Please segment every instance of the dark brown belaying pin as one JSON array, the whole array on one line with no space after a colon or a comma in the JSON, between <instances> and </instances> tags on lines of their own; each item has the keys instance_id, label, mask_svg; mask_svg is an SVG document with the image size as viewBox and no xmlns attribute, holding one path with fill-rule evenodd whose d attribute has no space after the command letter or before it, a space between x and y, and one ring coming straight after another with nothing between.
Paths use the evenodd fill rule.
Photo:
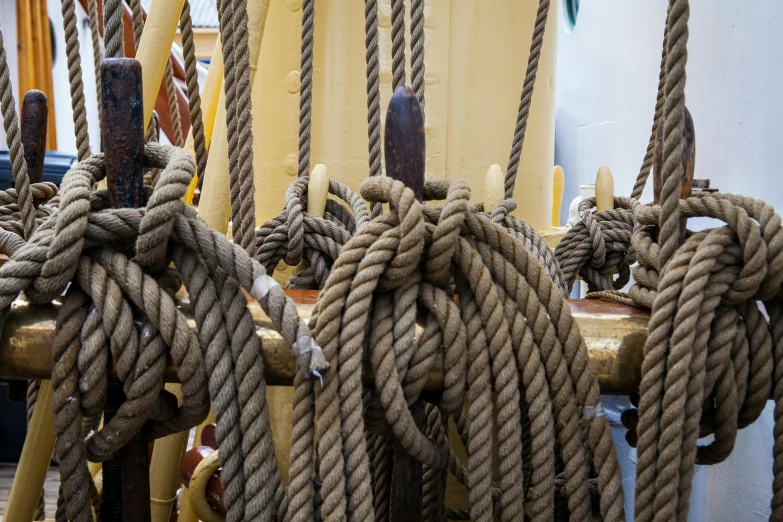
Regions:
<instances>
[{"instance_id":1,"label":"dark brown belaying pin","mask_svg":"<svg viewBox=\"0 0 783 522\"><path fill-rule=\"evenodd\" d=\"M686 199L690 196L694 178L695 158L695 131L693 121L689 111L686 106L684 109L685 115L684 120L682 162L683 167L681 183L681 199ZM663 137L664 125L662 120L658 127L654 148L653 184L654 192L654 202L659 205L661 196L662 184L662 173ZM680 244L684 243L687 224L687 219L682 219L680 227Z\"/></svg>"},{"instance_id":2,"label":"dark brown belaying pin","mask_svg":"<svg viewBox=\"0 0 783 522\"><path fill-rule=\"evenodd\" d=\"M398 87L389 103L385 125L384 151L385 157L386 175L402 182L413 191L419 202L423 202L425 165L425 142L424 113L413 90L406 86ZM395 442L394 449L395 504L394 509L395 519L400 522L418 522L422 520L422 464L408 453L399 442ZM420 430L424 423L423 403L417 400L410 408L417 426Z\"/></svg>"},{"instance_id":3,"label":"dark brown belaying pin","mask_svg":"<svg viewBox=\"0 0 783 522\"><path fill-rule=\"evenodd\" d=\"M143 112L142 72L140 63L134 59L124 58L107 58L102 65L102 121L101 136L108 189L109 200L114 208L137 208L143 204L144 125ZM143 429L117 453L116 457L103 463L103 488L101 502L101 517L104 522L150 522L149 450L145 433ZM111 382L108 389L109 409L115 409L124 398L121 383ZM110 410L104 413L108 420L113 414Z\"/></svg>"},{"instance_id":4,"label":"dark brown belaying pin","mask_svg":"<svg viewBox=\"0 0 783 522\"><path fill-rule=\"evenodd\" d=\"M46 142L48 123L48 102L45 94L37 90L31 90L26 93L23 101L21 113L21 138L24 150L24 156L30 183L40 183L42 180L46 147Z\"/></svg>"}]
</instances>

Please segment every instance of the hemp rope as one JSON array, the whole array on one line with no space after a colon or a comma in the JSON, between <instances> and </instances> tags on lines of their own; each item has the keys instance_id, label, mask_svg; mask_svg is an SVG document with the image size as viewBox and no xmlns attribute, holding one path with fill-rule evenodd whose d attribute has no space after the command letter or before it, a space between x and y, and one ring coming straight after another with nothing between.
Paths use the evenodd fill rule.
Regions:
<instances>
[{"instance_id":1,"label":"hemp rope","mask_svg":"<svg viewBox=\"0 0 783 522\"><path fill-rule=\"evenodd\" d=\"M522 151L532 98L540 55L543 42L550 0L539 0L526 72L524 80L508 165L505 180L505 195L507 199L513 198L514 187Z\"/></svg>"},{"instance_id":2,"label":"hemp rope","mask_svg":"<svg viewBox=\"0 0 783 522\"><path fill-rule=\"evenodd\" d=\"M234 240L253 256L256 250L255 237L255 217L253 167L252 109L248 36L248 23L246 5L247 0L223 0L219 8L220 30L223 39L225 88L228 134L230 176L229 180L232 229Z\"/></svg>"},{"instance_id":3,"label":"hemp rope","mask_svg":"<svg viewBox=\"0 0 783 522\"><path fill-rule=\"evenodd\" d=\"M54 352L55 424L63 487L60 509L71 520L90 520L91 485L84 458L102 459L112 454L146 422L151 439L188 428L200 422L208 409L205 364L210 367L209 392L214 404L221 447L236 450L222 452L223 477L227 492L238 492L240 497L230 508L230 520L253 520L262 512L270 513L284 497L276 468L265 406L262 363L258 343L240 286L256 295L287 343L300 352L299 363L315 372L327 369L320 350L310 339L308 330L280 288L270 282L261 266L219 234L207 229L181 199L196 167L192 158L182 150L148 144L145 157L148 167L165 168L156 190L145 189L146 209L110 209L106 191L91 193L91 187L104 176L102 154L76 165L63 180L62 205L0 271L0 310L6 311L21 290L35 303L46 303L57 297L71 280L70 290L61 308ZM112 421L84 441L82 437L82 415L92 415L102 408L100 367L105 369L109 347L128 398ZM194 336L167 291L178 287L178 283L165 283L166 274L150 268L163 264L168 250L192 297L200 341ZM181 408L160 388L167 355L176 364L185 397ZM130 302L145 316L149 326L139 333L134 325ZM233 485L231 471L237 471L240 482ZM215 326L232 333L221 337ZM269 288L259 293L259 280ZM133 261L124 252L135 252Z\"/></svg>"},{"instance_id":4,"label":"hemp rope","mask_svg":"<svg viewBox=\"0 0 783 522\"><path fill-rule=\"evenodd\" d=\"M378 46L378 9L377 0L365 0L365 31L367 95L368 147L369 177L382 175L382 167L380 107L380 80ZM382 206L374 205L372 209L372 217L376 217L382 213Z\"/></svg>"},{"instance_id":5,"label":"hemp rope","mask_svg":"<svg viewBox=\"0 0 783 522\"><path fill-rule=\"evenodd\" d=\"M425 46L424 21L424 0L411 0L410 6L411 26L411 85L423 110L425 106L424 84L425 68L424 58Z\"/></svg>"},{"instance_id":6,"label":"hemp rope","mask_svg":"<svg viewBox=\"0 0 783 522\"><path fill-rule=\"evenodd\" d=\"M120 58L125 56L124 51L123 12L123 4L122 0L104 0L103 9L104 31L105 53L106 57L113 58Z\"/></svg>"},{"instance_id":7,"label":"hemp rope","mask_svg":"<svg viewBox=\"0 0 783 522\"><path fill-rule=\"evenodd\" d=\"M327 199L325 216L318 216L307 213L307 194L309 177L305 176L290 185L286 194L286 202L282 212L256 230L256 240L258 247L256 259L271 273L281 260L290 266L297 266L304 260L309 261L309 267L294 275L288 283L288 288L317 289L323 287L334 262L338 257L344 244L369 220L365 204L360 197L343 184L334 180L329 180L329 193L346 203L347 207L332 199Z\"/></svg>"},{"instance_id":8,"label":"hemp rope","mask_svg":"<svg viewBox=\"0 0 783 522\"><path fill-rule=\"evenodd\" d=\"M191 124L191 130L194 140L194 148L196 156L197 172L199 180L199 189L203 184L204 175L206 171L207 155L199 83L193 31L189 0L185 0L180 20L180 27L182 38L185 73Z\"/></svg>"},{"instance_id":9,"label":"hemp rope","mask_svg":"<svg viewBox=\"0 0 783 522\"><path fill-rule=\"evenodd\" d=\"M406 76L405 71L405 39L404 0L391 0L391 7L392 11L391 15L392 25L391 31L392 43L392 68L393 74L392 91L396 91L397 88L404 85Z\"/></svg>"},{"instance_id":10,"label":"hemp rope","mask_svg":"<svg viewBox=\"0 0 783 522\"><path fill-rule=\"evenodd\" d=\"M308 175L310 171L311 133L312 99L313 57L314 33L314 6L315 0L303 0L302 5L301 57L300 98L298 157L298 177L303 177Z\"/></svg>"},{"instance_id":11,"label":"hemp rope","mask_svg":"<svg viewBox=\"0 0 783 522\"><path fill-rule=\"evenodd\" d=\"M102 121L102 96L101 73L101 68L103 52L102 45L102 38L100 34L97 0L88 0L88 12L90 29L92 46L97 106L98 106L98 121Z\"/></svg>"},{"instance_id":12,"label":"hemp rope","mask_svg":"<svg viewBox=\"0 0 783 522\"><path fill-rule=\"evenodd\" d=\"M314 495L312 484L315 429L318 437L323 518L366 520L373 516L372 475L383 475L383 459L377 461L371 474L362 413L365 409L360 377L363 359L369 357L375 374L376 397L392 432L410 452L435 472L447 466L447 451L416 429L407 406L417 399L435 357L445 357L446 381L440 412L458 413L465 393L469 403L467 449L471 459L468 474L473 519L488 519L493 513L491 470L492 438L491 389L496 390L502 475L497 507L502 520L518 519L523 513L522 499L526 489L533 499L536 520L552 520L555 499L556 439L568 474L562 478L572 516L582 520L592 512L587 488L591 459L595 463L604 519L622 519L622 495L619 472L607 424L600 411L600 393L577 328L565 302L537 260L520 241L487 218L469 211L467 186L459 182L428 183L425 192L430 199L448 199L442 210L421 206L401 183L385 178L370 178L362 184L362 196L369 201L391 202L395 211L373 219L346 244L328 279L311 321L331 365L319 390L301 375L296 380L289 492L294 520L306 520L312 514ZM411 340L417 307L428 316L418 349L413 353ZM447 290L454 262L459 305L449 299ZM523 455L531 456L531 472L523 485ZM530 411L530 422L522 424L521 411ZM519 408L521 398L538 409ZM369 343L364 342L367 322L371 323ZM578 422L580 405L585 419L581 429ZM522 370L523 387L517 381L518 367ZM375 495L375 504L389 504ZM522 437L523 425L531 437ZM414 305L408 307L411 291ZM594 461L584 451L593 451Z\"/></svg>"},{"instance_id":13,"label":"hemp rope","mask_svg":"<svg viewBox=\"0 0 783 522\"><path fill-rule=\"evenodd\" d=\"M63 24L66 42L66 50L71 101L77 149L77 157L79 161L83 161L90 156L90 149L86 108L85 104L80 55L79 37L75 9L75 0L62 0L62 8ZM96 84L100 93L100 74L97 74Z\"/></svg>"}]
</instances>

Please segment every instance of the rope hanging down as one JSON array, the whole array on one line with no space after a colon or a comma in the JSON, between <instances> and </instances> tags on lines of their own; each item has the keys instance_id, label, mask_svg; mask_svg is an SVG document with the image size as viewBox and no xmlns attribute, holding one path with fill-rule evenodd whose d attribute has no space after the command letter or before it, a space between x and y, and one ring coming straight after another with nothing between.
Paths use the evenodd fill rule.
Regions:
<instances>
[{"instance_id":1,"label":"rope hanging down","mask_svg":"<svg viewBox=\"0 0 783 522\"><path fill-rule=\"evenodd\" d=\"M311 321L330 367L320 388L301 375L296 380L290 476L290 510L301 520L311 519L314 502L312 457L317 432L322 517L371 520L374 509L371 491L375 491L375 506L388 506L388 486L384 497L379 496L384 457L366 445L364 411L372 428L379 415L389 426L379 433L391 433L431 471L426 476L441 483L427 486L430 491L442 490L445 468L453 472L469 488L472 520L488 520L496 511L502 520L519 520L524 514L524 499L531 501L535 520L551 520L561 492L565 509L575 519L586 519L596 509L608 520L622 520L623 505L619 471L608 426L601 409L599 387L587 360L586 348L564 299L536 258L518 240L486 217L470 212L468 187L462 182L429 183L424 190L428 198L447 201L443 209L419 205L410 189L388 178L370 178L362 184L362 196L369 202L389 202L394 210L368 223L346 244L327 281ZM435 358L444 358L445 390L429 410L432 423L424 434L414 425L408 406L418 399L429 369ZM462 417L469 463L468 470L461 469L447 445L442 422L447 415ZM497 496L492 481L492 432L497 431L501 474ZM364 360L371 362L375 377L375 390L362 390L361 373ZM411 348L417 314L421 316L425 327L416 350ZM601 503L592 506L588 484L595 471ZM451 282L456 283L458 304L451 297ZM467 413L460 415L464 399L469 404ZM386 447L384 439L373 447Z\"/></svg>"},{"instance_id":2,"label":"rope hanging down","mask_svg":"<svg viewBox=\"0 0 783 522\"><path fill-rule=\"evenodd\" d=\"M260 507L283 509L284 493L276 469L265 401L262 359L242 288L258 299L305 369L316 374L327 369L321 350L313 343L294 306L257 262L216 232L207 229L181 199L196 167L191 157L181 150L149 144L146 148L147 167L164 168L158 188L145 191L146 209L110 209L106 191L91 193L91 187L104 176L102 154L75 165L63 181L61 206L36 232L29 242L14 252L13 260L0 268L0 311L6 312L21 290L35 303L49 303L69 288L60 310L54 349L55 427L62 478L61 513L72 521L91 520L90 501L95 498L84 458L103 460L146 425L152 438L187 429L204 419L211 397L216 415L227 495L232 496L232 519L254 520ZM91 418L104 407L106 379L105 370L108 357L113 357L128 399L108 425L84 439L83 417ZM180 277L190 293L199 336L193 334L168 292L178 287ZM163 369L169 357L177 367L184 397L181 408L162 388ZM139 332L131 312L131 304L144 315L146 327ZM255 488L261 482L274 490L272 497ZM167 266L171 260L176 273L153 268Z\"/></svg>"}]
</instances>

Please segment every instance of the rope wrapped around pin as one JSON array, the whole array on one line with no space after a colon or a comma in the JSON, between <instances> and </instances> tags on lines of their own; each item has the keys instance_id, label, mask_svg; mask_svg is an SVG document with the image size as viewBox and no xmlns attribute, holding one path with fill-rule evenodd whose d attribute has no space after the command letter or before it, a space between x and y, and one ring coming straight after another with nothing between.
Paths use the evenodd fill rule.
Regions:
<instances>
[{"instance_id":1,"label":"rope wrapped around pin","mask_svg":"<svg viewBox=\"0 0 783 522\"><path fill-rule=\"evenodd\" d=\"M553 520L557 491L563 491L566 500L558 507L578 519L589 517L595 508L607 521L624 519L620 473L607 421L603 415L598 384L587 359L586 348L563 295L536 258L522 242L487 217L470 211L468 185L457 180L425 184L425 199L446 200L443 208L423 206L401 182L383 177L364 180L360 193L367 202L389 203L393 211L374 218L345 245L325 285L311 322L330 366L320 387L301 377L295 381L291 466L290 509L307 521L314 514L313 457L317 433L322 518L337 519L349 512L356 520L383 519L390 504L388 441L365 431L365 396L372 395L382 408L389 431L425 468L425 490L435 502L429 513L448 513L442 503L446 468L461 477L469 491L472 520L483 520L497 513L503 521L522 519L528 498L533 520ZM428 370L438 357L445 362L444 390L427 409L428 427L423 431L416 426L408 406L419 398ZM468 464L466 471L448 448L447 417L463 418ZM501 477L495 489L492 476L493 433L497 433ZM366 360L374 372L374 389L362 389L361 371ZM591 505L590 478L597 478L600 505ZM416 351L411 349L417 316L424 325ZM451 280L455 281L458 300L452 298Z\"/></svg>"},{"instance_id":2,"label":"rope wrapped around pin","mask_svg":"<svg viewBox=\"0 0 783 522\"><path fill-rule=\"evenodd\" d=\"M569 294L578 274L588 283L588 293L619 290L627 284L630 278L630 266L636 262L636 255L630 244L635 225L634 209L639 205L635 199L614 196L614 209L600 211L596 210L596 198L592 197L579 202L579 209L581 220L570 229L555 249L554 254L566 282ZM611 277L616 273L617 277Z\"/></svg>"},{"instance_id":3,"label":"rope wrapped around pin","mask_svg":"<svg viewBox=\"0 0 783 522\"><path fill-rule=\"evenodd\" d=\"M22 290L34 304L61 300L53 351L53 374L56 444L63 484L59 503L61 515L72 521L92 520L90 504L96 497L85 459L103 460L113 453L145 425L150 439L185 430L203 421L213 400L227 502L233 520L254 520L261 513L284 509L285 495L277 467L269 426L260 346L242 288L259 301L296 356L306 375L316 375L328 368L322 353L280 287L241 248L205 226L181 199L196 169L193 159L182 149L149 144L145 149L145 166L164 169L156 189L145 188L145 209L111 209L106 191L92 192L93 185L104 177L103 155L92 156L70 170L63 181L61 206L14 255L12 261L0 268L0 310L4 314ZM106 368L111 357L127 398L114 418L100 430L84 438L83 417L91 418L104 407L106 384ZM176 368L183 394L182 404L162 390L163 372L169 357ZM193 332L171 297L182 281L189 294L197 331ZM141 327L135 320L131 305L143 317Z\"/></svg>"},{"instance_id":4,"label":"rope wrapped around pin","mask_svg":"<svg viewBox=\"0 0 783 522\"><path fill-rule=\"evenodd\" d=\"M0 253L11 257L25 242L24 237L24 225L19 204L19 198L16 189L12 188L0 192ZM55 212L57 201L53 199L57 196L58 190L55 184L47 182L29 184L30 191L35 209L34 214L36 229Z\"/></svg>"},{"instance_id":5,"label":"rope wrapped around pin","mask_svg":"<svg viewBox=\"0 0 783 522\"><path fill-rule=\"evenodd\" d=\"M304 260L310 264L291 278L287 287L302 289L321 289L325 283L335 260L339 255L344 244L369 220L367 209L362 199L343 183L333 179L328 179L328 192L346 204L327 198L323 216L309 213L307 204L309 176L302 176L292 183L286 192L285 205L280 214L260 226L256 231L258 261L271 273L281 260L290 266L297 266Z\"/></svg>"},{"instance_id":6,"label":"rope wrapped around pin","mask_svg":"<svg viewBox=\"0 0 783 522\"><path fill-rule=\"evenodd\" d=\"M517 217L510 214L517 208L517 203L512 199L504 199L496 204L492 209L484 213L493 223L498 223L523 242L526 248L536 256L542 266L547 268L549 275L564 295L568 295L570 288L567 284L567 280L553 253L542 236L531 226ZM475 211L484 212L484 205L471 205Z\"/></svg>"},{"instance_id":7,"label":"rope wrapped around pin","mask_svg":"<svg viewBox=\"0 0 783 522\"><path fill-rule=\"evenodd\" d=\"M706 194L679 201L679 218L708 217L723 220L727 225L690 234L661 270L657 236L662 214L661 205L638 206L636 214L640 227L632 238L640 264L633 270L636 283L630 293L639 306L653 307L643 367L638 410L627 410L622 421L634 432L631 437L638 447L637 512L647 519L662 511L664 520L686 514L694 464L714 464L724 461L732 451L738 430L756 421L771 394L776 402L772 520L783 516L783 415L778 414L783 406L783 298L780 291L783 280L783 231L779 214L761 200L729 194ZM713 443L697 447L697 439L714 434Z\"/></svg>"}]
</instances>

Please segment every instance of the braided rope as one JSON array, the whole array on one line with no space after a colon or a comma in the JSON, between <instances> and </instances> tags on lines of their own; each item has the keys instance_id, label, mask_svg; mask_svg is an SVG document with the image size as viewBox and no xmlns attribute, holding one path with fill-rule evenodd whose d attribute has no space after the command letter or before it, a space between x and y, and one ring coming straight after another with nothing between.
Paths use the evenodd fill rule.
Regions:
<instances>
[{"instance_id":1,"label":"braided rope","mask_svg":"<svg viewBox=\"0 0 783 522\"><path fill-rule=\"evenodd\" d=\"M314 6L315 0L304 0L302 4L302 33L301 56L300 99L298 157L298 174L300 178L309 174L310 170L311 135L312 97L313 57L314 31Z\"/></svg>"},{"instance_id":2,"label":"braided rope","mask_svg":"<svg viewBox=\"0 0 783 522\"><path fill-rule=\"evenodd\" d=\"M88 12L91 38L93 54L93 61L95 77L95 84L98 109L99 123L102 119L102 94L101 81L102 47L102 41L99 24L97 0L88 0Z\"/></svg>"},{"instance_id":3,"label":"braided rope","mask_svg":"<svg viewBox=\"0 0 783 522\"><path fill-rule=\"evenodd\" d=\"M71 103L73 114L74 127L76 135L77 155L79 161L85 160L90 154L87 118L82 77L78 30L75 9L75 0L63 0L62 7L63 24L66 42L66 51L68 66L68 72L70 87ZM100 93L100 78L99 69L96 69L96 86ZM96 67L100 66L94 56Z\"/></svg>"},{"instance_id":4,"label":"braided rope","mask_svg":"<svg viewBox=\"0 0 783 522\"><path fill-rule=\"evenodd\" d=\"M171 57L169 57L164 70L164 81L166 88L169 107L172 125L174 145L178 147L184 146L184 141L177 97L177 89L175 83Z\"/></svg>"},{"instance_id":5,"label":"braided rope","mask_svg":"<svg viewBox=\"0 0 783 522\"><path fill-rule=\"evenodd\" d=\"M308 330L280 288L272 285L266 294L257 294L258 280L269 280L260 264L251 260L244 251L202 224L181 199L196 167L192 158L180 150L148 144L145 153L146 166L164 169L156 190L145 189L146 209L110 209L105 191L91 194L91 187L104 176L102 154L76 165L64 179L61 209L40 226L33 238L14 253L14 260L0 268L0 309L6 311L21 290L34 302L42 303L58 297L70 281L69 292L61 309L54 352L55 424L63 487L58 512L70 520L91 520L90 503L95 496L84 458L104 459L145 426L151 439L190 428L206 416L211 396L216 414L222 459L227 495L236 494L230 505L230 520L253 520L287 505L277 469L268 423L260 348L240 286L260 297L262 306L291 347L301 346L299 363L314 371L326 369L320 349L310 350ZM84 438L82 416L90 416L104 407L106 379L99 376L98 367L105 369L109 349L128 399L115 417L100 430ZM168 293L180 285L154 266L166 266L167 251L184 280L197 316L198 339L192 332ZM181 408L161 386L167 357L176 365L184 396ZM142 336L134 323L131 304L143 314L147 325ZM135 244L134 261L105 245L124 249ZM205 367L211 368L208 387ZM82 384L90 391L80 395Z\"/></svg>"},{"instance_id":6,"label":"braided rope","mask_svg":"<svg viewBox=\"0 0 783 522\"><path fill-rule=\"evenodd\" d=\"M536 76L546 25L547 16L551 0L539 0L526 72L523 84L521 96L505 181L505 197L509 199L513 197L514 188L522 150L532 99Z\"/></svg>"},{"instance_id":7,"label":"braided rope","mask_svg":"<svg viewBox=\"0 0 783 522\"><path fill-rule=\"evenodd\" d=\"M425 72L424 54L425 48L424 19L424 0L412 0L410 5L411 21L411 84L414 91L423 110L425 106L425 84L424 80Z\"/></svg>"},{"instance_id":8,"label":"braided rope","mask_svg":"<svg viewBox=\"0 0 783 522\"><path fill-rule=\"evenodd\" d=\"M225 89L228 131L231 217L234 240L249 252L251 256L255 253L255 220L253 164L252 112L248 39L246 0L224 0L219 7L220 29L223 40Z\"/></svg>"},{"instance_id":9,"label":"braided rope","mask_svg":"<svg viewBox=\"0 0 783 522\"><path fill-rule=\"evenodd\" d=\"M203 184L204 175L206 171L207 155L199 84L193 31L189 0L185 0L180 21L180 28L182 37L184 61L191 125L191 130L194 140L194 148L196 155L197 173L199 177L199 186Z\"/></svg>"},{"instance_id":10,"label":"braided rope","mask_svg":"<svg viewBox=\"0 0 783 522\"><path fill-rule=\"evenodd\" d=\"M114 58L119 58L124 57L123 9L123 4L121 0L104 0L103 9L104 30L105 52L107 57Z\"/></svg>"},{"instance_id":11,"label":"braided rope","mask_svg":"<svg viewBox=\"0 0 783 522\"><path fill-rule=\"evenodd\" d=\"M392 40L392 60L393 80L392 87L393 91L405 84L405 22L404 18L405 14L404 4L403 0L391 0L392 18L392 28L391 32Z\"/></svg>"},{"instance_id":12,"label":"braided rope","mask_svg":"<svg viewBox=\"0 0 783 522\"><path fill-rule=\"evenodd\" d=\"M15 187L19 197L18 201L21 211L21 219L24 229L24 239L29 238L35 230L35 212L26 163L24 159L24 151L21 141L21 135L15 101L13 96L9 70L2 32L0 32L0 101L3 118L3 124L6 135L6 141L10 153L12 172L15 183Z\"/></svg>"}]
</instances>

